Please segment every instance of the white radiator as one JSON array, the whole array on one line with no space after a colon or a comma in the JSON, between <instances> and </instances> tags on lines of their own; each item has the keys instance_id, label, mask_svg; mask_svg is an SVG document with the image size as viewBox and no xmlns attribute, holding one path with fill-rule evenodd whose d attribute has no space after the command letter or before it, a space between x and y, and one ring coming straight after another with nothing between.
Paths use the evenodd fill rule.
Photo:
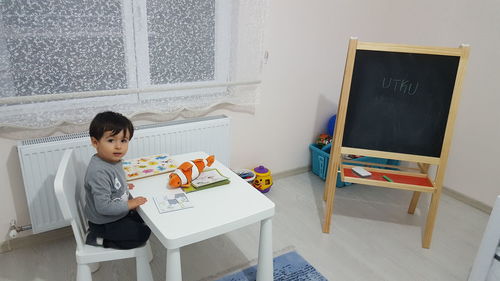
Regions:
<instances>
[{"instance_id":1,"label":"white radiator","mask_svg":"<svg viewBox=\"0 0 500 281\"><path fill-rule=\"evenodd\" d=\"M90 142L88 132L82 133L20 141L18 145L18 150L33 232L38 233L59 228L68 225L64 221L57 204L53 189L53 183L58 165L65 149L73 149L78 161L87 164L95 151ZM215 155L217 160L228 166L230 157L230 143L229 118L225 116L210 117L168 122L137 127L129 146L129 150L125 158L134 158L161 153L167 153L171 155L197 151L202 151Z\"/></svg>"}]
</instances>

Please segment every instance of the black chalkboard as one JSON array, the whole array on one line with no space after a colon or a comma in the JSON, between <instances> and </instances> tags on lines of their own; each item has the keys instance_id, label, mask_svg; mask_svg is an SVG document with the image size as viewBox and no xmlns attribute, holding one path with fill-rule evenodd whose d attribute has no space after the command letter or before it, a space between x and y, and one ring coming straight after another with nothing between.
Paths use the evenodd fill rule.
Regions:
<instances>
[{"instance_id":1,"label":"black chalkboard","mask_svg":"<svg viewBox=\"0 0 500 281\"><path fill-rule=\"evenodd\" d=\"M354 66L346 116L342 146L363 149L436 157L440 157L460 57L456 56L435 55L363 50L356 50Z\"/></svg>"}]
</instances>

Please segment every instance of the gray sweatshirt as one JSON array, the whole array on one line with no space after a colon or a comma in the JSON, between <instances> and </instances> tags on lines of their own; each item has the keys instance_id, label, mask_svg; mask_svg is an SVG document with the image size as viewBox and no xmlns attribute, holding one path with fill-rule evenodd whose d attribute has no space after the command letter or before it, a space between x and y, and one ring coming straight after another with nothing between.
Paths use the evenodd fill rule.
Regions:
<instances>
[{"instance_id":1,"label":"gray sweatshirt","mask_svg":"<svg viewBox=\"0 0 500 281\"><path fill-rule=\"evenodd\" d=\"M128 188L124 172L122 166L122 162L110 163L103 160L96 155L93 155L90 161L86 172L84 185L86 201L84 212L88 220L96 224L103 224L113 222L127 215L128 211Z\"/></svg>"}]
</instances>

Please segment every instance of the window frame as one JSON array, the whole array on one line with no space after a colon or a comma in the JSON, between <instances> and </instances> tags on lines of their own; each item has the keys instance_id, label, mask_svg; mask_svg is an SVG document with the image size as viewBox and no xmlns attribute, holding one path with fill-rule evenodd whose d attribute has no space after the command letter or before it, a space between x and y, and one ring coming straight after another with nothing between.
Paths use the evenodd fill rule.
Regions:
<instances>
[{"instance_id":1,"label":"window frame","mask_svg":"<svg viewBox=\"0 0 500 281\"><path fill-rule=\"evenodd\" d=\"M232 1L222 0L213 0L215 3L215 40L214 45L215 51L214 66L215 68L214 79L210 81L202 81L186 82L167 84L151 84L150 71L148 30L147 13L147 4L148 0L135 0L131 3L123 6L127 6L127 10L124 14L124 24L131 15L133 22L133 31L128 24L124 29L124 36L133 37L129 35L133 32L135 52L134 54L127 52L130 62L135 62L135 69L130 69L130 73L136 72L136 87L140 89L151 89L151 91L144 91L139 95L141 100L147 100L165 97L165 92L168 91L170 96L180 96L203 95L199 89L206 85L205 94L211 94L226 91L228 87L222 86L211 87L210 85L217 85L229 82L231 47L231 34L232 14L233 8ZM154 89L164 89L166 91L158 91ZM122 0L128 2L133 0Z\"/></svg>"}]
</instances>

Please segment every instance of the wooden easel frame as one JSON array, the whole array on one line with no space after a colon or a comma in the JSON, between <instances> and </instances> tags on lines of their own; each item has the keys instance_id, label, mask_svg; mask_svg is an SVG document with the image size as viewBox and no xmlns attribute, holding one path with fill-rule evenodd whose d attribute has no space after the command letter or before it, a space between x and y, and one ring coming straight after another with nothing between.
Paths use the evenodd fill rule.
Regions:
<instances>
[{"instance_id":1,"label":"wooden easel frame","mask_svg":"<svg viewBox=\"0 0 500 281\"><path fill-rule=\"evenodd\" d=\"M335 128L334 142L331 150L326 183L325 182L324 198L326 202L323 232L328 234L330 227L336 183L339 169L343 181L347 182L400 189L414 191L408 210L408 214L413 214L417 205L421 192L433 193L427 216L422 243L422 248L429 248L430 246L441 193L455 119L463 80L470 50L468 46L462 45L458 48L426 47L380 43L358 42L357 38L350 38L343 80L341 95L337 113L337 118ZM342 146L347 110L355 59L357 50L365 50L453 56L460 57L452 98L441 151L440 157L432 157L346 147ZM419 168L415 171L404 172L400 171L365 167L366 170L376 173L382 171L386 174L428 179L429 185L412 184L371 179L345 175L345 171L353 167L344 163L349 162L342 159L342 154L351 154L392 159L417 163ZM437 166L436 173L434 179L429 178L428 170L431 164ZM373 164L371 166L401 168L401 167L387 165Z\"/></svg>"}]
</instances>

